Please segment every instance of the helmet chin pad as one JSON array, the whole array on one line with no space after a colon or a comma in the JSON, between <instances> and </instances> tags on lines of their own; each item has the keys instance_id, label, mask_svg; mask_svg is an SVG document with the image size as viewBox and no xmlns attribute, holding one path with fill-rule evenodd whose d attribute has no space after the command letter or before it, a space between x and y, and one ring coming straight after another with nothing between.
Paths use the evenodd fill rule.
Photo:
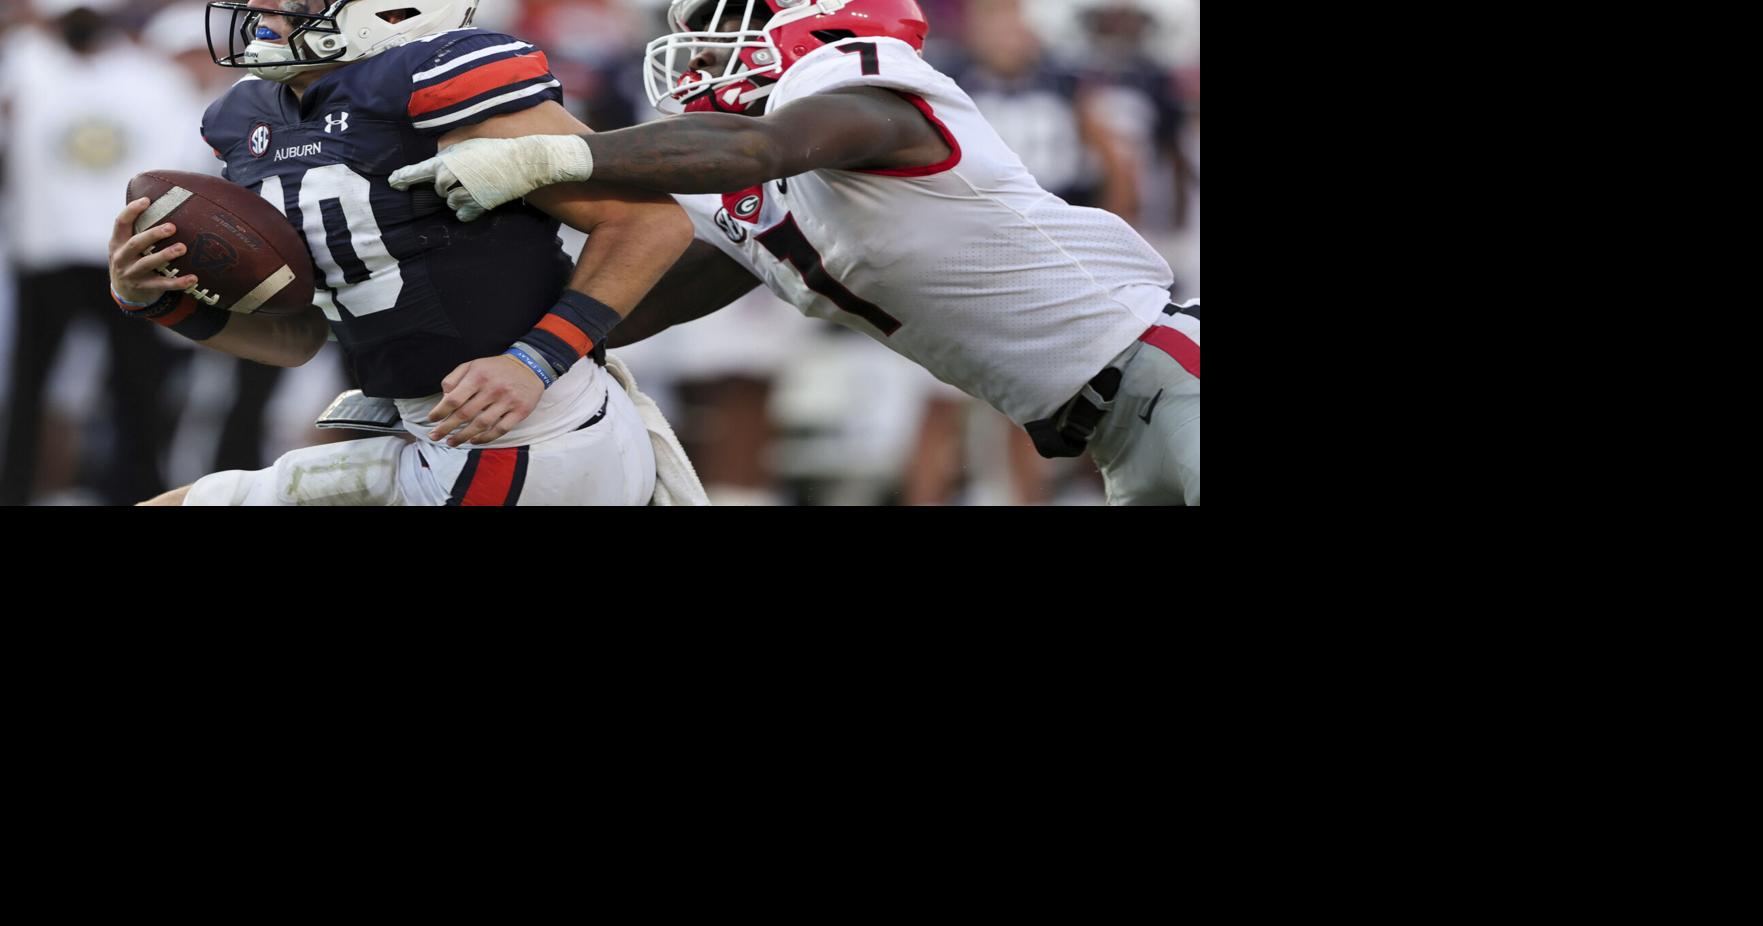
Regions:
<instances>
[{"instance_id":1,"label":"helmet chin pad","mask_svg":"<svg viewBox=\"0 0 1763 926\"><path fill-rule=\"evenodd\" d=\"M292 51L283 43L258 40L250 43L240 60L254 65L248 68L252 75L262 79L280 83L289 80L305 69L298 64Z\"/></svg>"},{"instance_id":2,"label":"helmet chin pad","mask_svg":"<svg viewBox=\"0 0 1763 926\"><path fill-rule=\"evenodd\" d=\"M763 111L765 98L770 94L774 81L768 78L757 77L732 83L726 83L708 90L693 90L694 86L710 78L709 73L701 70L682 75L673 97L682 102L684 113L701 113L716 112L741 115Z\"/></svg>"},{"instance_id":3,"label":"helmet chin pad","mask_svg":"<svg viewBox=\"0 0 1763 926\"><path fill-rule=\"evenodd\" d=\"M770 95L772 82L763 78L722 85L710 91L698 93L687 100L683 111L687 113L717 112L740 115L757 114L763 111L766 97Z\"/></svg>"}]
</instances>

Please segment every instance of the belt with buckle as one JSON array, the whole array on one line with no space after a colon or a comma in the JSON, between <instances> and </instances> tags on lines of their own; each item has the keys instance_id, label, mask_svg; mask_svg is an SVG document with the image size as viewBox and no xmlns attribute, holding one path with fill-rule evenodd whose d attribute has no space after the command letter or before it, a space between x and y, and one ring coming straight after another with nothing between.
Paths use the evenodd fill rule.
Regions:
<instances>
[{"instance_id":1,"label":"belt with buckle","mask_svg":"<svg viewBox=\"0 0 1763 926\"><path fill-rule=\"evenodd\" d=\"M1083 453L1118 391L1123 374L1120 368L1107 367L1090 380L1082 389L1049 418L1029 423L1024 426L1034 443L1037 452L1044 458L1074 457ZM1171 304L1162 312L1167 315L1184 314L1200 319L1200 305L1182 307Z\"/></svg>"}]
</instances>

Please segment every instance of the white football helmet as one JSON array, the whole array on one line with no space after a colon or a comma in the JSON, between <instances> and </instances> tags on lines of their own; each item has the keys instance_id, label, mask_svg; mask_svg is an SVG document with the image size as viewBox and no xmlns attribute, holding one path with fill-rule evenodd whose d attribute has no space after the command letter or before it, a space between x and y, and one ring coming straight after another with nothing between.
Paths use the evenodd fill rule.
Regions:
<instances>
[{"instance_id":1,"label":"white football helmet","mask_svg":"<svg viewBox=\"0 0 1763 926\"><path fill-rule=\"evenodd\" d=\"M784 72L813 50L846 38L881 36L901 39L921 51L930 26L915 0L672 0L666 13L670 31L647 45L644 68L645 88L651 103L664 112L752 112ZM691 62L700 52L715 50L728 56L719 73L692 70Z\"/></svg>"},{"instance_id":2,"label":"white football helmet","mask_svg":"<svg viewBox=\"0 0 1763 926\"><path fill-rule=\"evenodd\" d=\"M281 82L305 70L364 59L430 34L470 26L479 0L251 0L247 2L209 2L207 30L211 58L221 66L247 68L260 78ZM411 10L416 12L392 22L386 15ZM225 55L221 54L217 34L226 36ZM267 23L285 24L285 36Z\"/></svg>"}]
</instances>

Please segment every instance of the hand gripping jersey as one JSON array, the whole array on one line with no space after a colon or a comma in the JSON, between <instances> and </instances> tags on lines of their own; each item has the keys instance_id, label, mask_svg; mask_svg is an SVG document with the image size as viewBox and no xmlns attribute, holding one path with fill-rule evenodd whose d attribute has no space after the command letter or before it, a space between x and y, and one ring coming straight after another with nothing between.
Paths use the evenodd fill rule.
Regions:
<instances>
[{"instance_id":1,"label":"hand gripping jersey","mask_svg":"<svg viewBox=\"0 0 1763 926\"><path fill-rule=\"evenodd\" d=\"M1103 211L1071 206L1041 189L955 83L929 66L904 41L857 37L815 50L783 74L770 97L770 112L811 94L862 85L890 88L914 104L940 131L954 152L946 162L917 169L877 171L818 170L733 194L677 197L692 217L699 236L726 251L802 312L862 330L951 384L986 401L1019 424L1048 417L1152 324L1170 301L1171 269L1122 219Z\"/></svg>"},{"instance_id":2,"label":"hand gripping jersey","mask_svg":"<svg viewBox=\"0 0 1763 926\"><path fill-rule=\"evenodd\" d=\"M542 51L508 36L476 29L441 32L324 74L299 99L282 84L246 77L206 111L202 134L225 163L225 178L259 192L303 232L314 262L320 305L367 395L395 398L426 396L439 391L441 379L460 363L501 353L546 313L567 284L572 265L557 236L559 222L523 203L510 203L479 222L461 224L427 185L400 193L385 182L394 169L435 155L437 138L453 130L562 97Z\"/></svg>"}]
</instances>

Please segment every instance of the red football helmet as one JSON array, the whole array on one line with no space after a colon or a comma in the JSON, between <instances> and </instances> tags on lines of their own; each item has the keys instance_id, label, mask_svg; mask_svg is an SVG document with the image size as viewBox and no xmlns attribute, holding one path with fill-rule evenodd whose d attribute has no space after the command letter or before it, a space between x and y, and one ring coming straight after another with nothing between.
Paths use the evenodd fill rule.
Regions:
<instances>
[{"instance_id":1,"label":"red football helmet","mask_svg":"<svg viewBox=\"0 0 1763 926\"><path fill-rule=\"evenodd\" d=\"M889 37L899 39L921 51L930 26L915 0L672 0L667 13L672 32L650 43L646 52L645 87L651 102L664 112L691 111L751 112L770 92L771 86L790 66L819 47L851 37ZM726 52L733 49L720 73L690 70L690 62L703 50Z\"/></svg>"}]
</instances>

